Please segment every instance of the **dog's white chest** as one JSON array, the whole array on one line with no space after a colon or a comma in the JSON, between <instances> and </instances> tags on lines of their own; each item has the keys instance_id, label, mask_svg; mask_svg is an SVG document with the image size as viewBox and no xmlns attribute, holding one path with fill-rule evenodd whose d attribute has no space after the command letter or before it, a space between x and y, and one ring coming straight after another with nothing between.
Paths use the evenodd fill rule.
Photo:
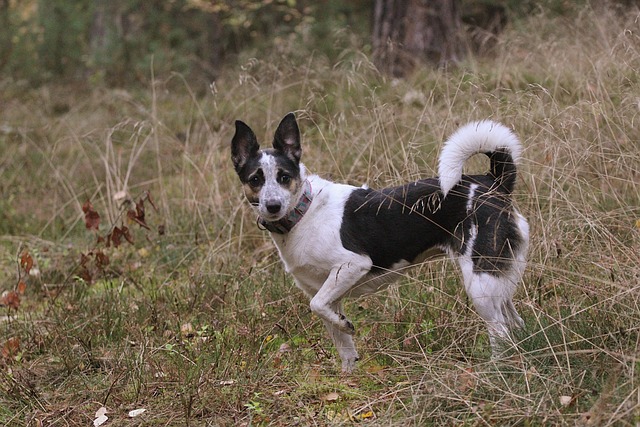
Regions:
<instances>
[{"instance_id":1,"label":"dog's white chest","mask_svg":"<svg viewBox=\"0 0 640 427\"><path fill-rule=\"evenodd\" d=\"M349 195L356 187L331 183L314 176L310 178L315 194L310 208L301 221L286 235L272 235L273 239L276 245L287 272L293 275L299 287L309 294L314 294L324 283L335 266L348 261L357 255L343 247L341 240L340 232L344 211L344 204Z\"/></svg>"}]
</instances>

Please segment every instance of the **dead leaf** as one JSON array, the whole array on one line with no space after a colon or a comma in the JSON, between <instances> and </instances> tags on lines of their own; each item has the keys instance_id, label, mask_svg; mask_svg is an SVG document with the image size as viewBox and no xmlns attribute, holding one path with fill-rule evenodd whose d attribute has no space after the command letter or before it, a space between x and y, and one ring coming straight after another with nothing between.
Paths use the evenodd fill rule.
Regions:
<instances>
[{"instance_id":1,"label":"dead leaf","mask_svg":"<svg viewBox=\"0 0 640 427\"><path fill-rule=\"evenodd\" d=\"M18 309L20 304L20 298L17 292L13 291L4 291L0 297L0 305L6 306L11 308Z\"/></svg>"},{"instance_id":2,"label":"dead leaf","mask_svg":"<svg viewBox=\"0 0 640 427\"><path fill-rule=\"evenodd\" d=\"M90 260L90 256L86 254L82 253L80 255L80 266L82 267L86 267L87 264Z\"/></svg>"},{"instance_id":3,"label":"dead leaf","mask_svg":"<svg viewBox=\"0 0 640 427\"><path fill-rule=\"evenodd\" d=\"M92 229L97 231L99 228L100 219L100 215L96 212L89 200L88 200L83 204L82 209L85 215L85 225L87 229Z\"/></svg>"},{"instance_id":4,"label":"dead leaf","mask_svg":"<svg viewBox=\"0 0 640 427\"><path fill-rule=\"evenodd\" d=\"M127 199L128 196L126 191L124 190L120 190L113 195L113 200L117 203L118 203L126 199Z\"/></svg>"},{"instance_id":5,"label":"dead leaf","mask_svg":"<svg viewBox=\"0 0 640 427\"><path fill-rule=\"evenodd\" d=\"M4 359L11 359L19 352L20 348L20 341L18 337L12 337L7 340L3 346L1 353Z\"/></svg>"},{"instance_id":6,"label":"dead leaf","mask_svg":"<svg viewBox=\"0 0 640 427\"><path fill-rule=\"evenodd\" d=\"M375 415L373 411L366 411L359 414L353 415L352 419L356 421L360 421L368 419L371 419L375 417Z\"/></svg>"},{"instance_id":7,"label":"dead leaf","mask_svg":"<svg viewBox=\"0 0 640 427\"><path fill-rule=\"evenodd\" d=\"M573 399L572 396L563 395L559 397L560 404L563 406L568 406L572 403Z\"/></svg>"},{"instance_id":8,"label":"dead leaf","mask_svg":"<svg viewBox=\"0 0 640 427\"><path fill-rule=\"evenodd\" d=\"M108 266L110 261L107 255L106 255L100 251L96 251L94 254L96 264L100 269L104 269Z\"/></svg>"},{"instance_id":9,"label":"dead leaf","mask_svg":"<svg viewBox=\"0 0 640 427\"><path fill-rule=\"evenodd\" d=\"M132 221L136 223L145 229L150 230L150 227L146 224L145 217L144 199L142 197L135 205L135 211L131 208L127 213L127 217Z\"/></svg>"},{"instance_id":10,"label":"dead leaf","mask_svg":"<svg viewBox=\"0 0 640 427\"><path fill-rule=\"evenodd\" d=\"M140 409L136 409L129 411L128 416L131 418L137 417L138 416L145 412L147 410L144 408L138 408Z\"/></svg>"},{"instance_id":11,"label":"dead leaf","mask_svg":"<svg viewBox=\"0 0 640 427\"><path fill-rule=\"evenodd\" d=\"M29 273L30 276L36 278L40 278L41 274L40 270L36 267L35 267L31 269Z\"/></svg>"},{"instance_id":12,"label":"dead leaf","mask_svg":"<svg viewBox=\"0 0 640 427\"><path fill-rule=\"evenodd\" d=\"M181 326L181 335L184 337L189 338L194 336L194 331L193 327L191 323L186 323Z\"/></svg>"},{"instance_id":13,"label":"dead leaf","mask_svg":"<svg viewBox=\"0 0 640 427\"><path fill-rule=\"evenodd\" d=\"M95 414L95 418L93 422L93 426L96 427L103 425L108 419L107 415L106 417L107 409L104 407L102 407L97 410Z\"/></svg>"},{"instance_id":14,"label":"dead leaf","mask_svg":"<svg viewBox=\"0 0 640 427\"><path fill-rule=\"evenodd\" d=\"M18 284L17 287L17 291L19 295L23 295L25 291L27 286L25 282L21 280Z\"/></svg>"},{"instance_id":15,"label":"dead leaf","mask_svg":"<svg viewBox=\"0 0 640 427\"><path fill-rule=\"evenodd\" d=\"M321 400L327 402L334 402L339 400L340 399L340 395L336 392L330 392L320 397Z\"/></svg>"},{"instance_id":16,"label":"dead leaf","mask_svg":"<svg viewBox=\"0 0 640 427\"><path fill-rule=\"evenodd\" d=\"M153 201L151 197L151 195L149 191L145 191L144 196L144 197L152 206L157 213L158 209Z\"/></svg>"},{"instance_id":17,"label":"dead leaf","mask_svg":"<svg viewBox=\"0 0 640 427\"><path fill-rule=\"evenodd\" d=\"M139 249L138 250L137 252L140 257L144 258L148 257L150 253L148 249L144 247L143 247Z\"/></svg>"},{"instance_id":18,"label":"dead leaf","mask_svg":"<svg viewBox=\"0 0 640 427\"><path fill-rule=\"evenodd\" d=\"M93 276L86 266L81 266L80 271L77 276L85 282L90 284L93 280Z\"/></svg>"},{"instance_id":19,"label":"dead leaf","mask_svg":"<svg viewBox=\"0 0 640 427\"><path fill-rule=\"evenodd\" d=\"M106 422L108 421L108 417L106 415L102 415L102 416L95 418L93 422L94 427L97 427L102 425Z\"/></svg>"},{"instance_id":20,"label":"dead leaf","mask_svg":"<svg viewBox=\"0 0 640 427\"><path fill-rule=\"evenodd\" d=\"M321 374L319 366L316 365L312 365L311 367L307 369L308 375L308 381L312 382L316 382L320 381L322 377Z\"/></svg>"},{"instance_id":21,"label":"dead leaf","mask_svg":"<svg viewBox=\"0 0 640 427\"><path fill-rule=\"evenodd\" d=\"M115 226L114 226L111 232L107 237L107 247L110 247L111 243L116 248L120 246L122 237L123 236L122 231L119 227Z\"/></svg>"},{"instance_id":22,"label":"dead leaf","mask_svg":"<svg viewBox=\"0 0 640 427\"><path fill-rule=\"evenodd\" d=\"M366 372L372 374L379 374L379 373L384 371L385 367L379 364L375 363L372 363L365 367Z\"/></svg>"},{"instance_id":23,"label":"dead leaf","mask_svg":"<svg viewBox=\"0 0 640 427\"><path fill-rule=\"evenodd\" d=\"M29 274L33 265L33 259L29 253L28 251L24 251L20 258L20 266L24 269L27 274Z\"/></svg>"},{"instance_id":24,"label":"dead leaf","mask_svg":"<svg viewBox=\"0 0 640 427\"><path fill-rule=\"evenodd\" d=\"M326 415L327 419L333 423L341 423L339 424L346 423L353 420L348 410L337 411L335 410L327 410Z\"/></svg>"},{"instance_id":25,"label":"dead leaf","mask_svg":"<svg viewBox=\"0 0 640 427\"><path fill-rule=\"evenodd\" d=\"M286 353L291 351L291 346L287 343L282 343L279 348L278 352L281 353Z\"/></svg>"},{"instance_id":26,"label":"dead leaf","mask_svg":"<svg viewBox=\"0 0 640 427\"><path fill-rule=\"evenodd\" d=\"M129 228L125 226L123 226L121 230L122 230L122 234L125 239L129 243L133 245L134 243L133 239L130 232Z\"/></svg>"}]
</instances>

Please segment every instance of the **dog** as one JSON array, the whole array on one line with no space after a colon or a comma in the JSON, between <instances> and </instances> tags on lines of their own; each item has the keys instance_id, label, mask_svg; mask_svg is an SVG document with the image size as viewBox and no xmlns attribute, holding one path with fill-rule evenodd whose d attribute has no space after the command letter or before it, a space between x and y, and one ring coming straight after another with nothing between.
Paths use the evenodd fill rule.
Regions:
<instances>
[{"instance_id":1,"label":"dog","mask_svg":"<svg viewBox=\"0 0 640 427\"><path fill-rule=\"evenodd\" d=\"M524 273L529 236L529 224L515 207L511 196L516 180L516 163L523 149L518 139L507 127L492 121L473 122L459 128L445 143L439 156L438 177L423 179L399 186L377 190L332 182L309 173L301 161L302 152L300 132L294 113L288 113L280 122L275 132L272 148L261 149L254 132L243 121L236 121L231 147L232 161L247 199L256 212L260 226L269 231L286 269L293 277L297 286L310 298L310 310L321 318L340 356L344 373L352 372L359 357L353 341L354 325L345 315L342 306L342 298L366 295L385 289L407 267L439 255L448 255L459 263L466 292L477 312L486 323L493 355L498 356L510 340L510 330L524 325L511 299ZM484 153L490 158L490 171L485 175L462 175L465 160L478 153Z\"/></svg>"}]
</instances>

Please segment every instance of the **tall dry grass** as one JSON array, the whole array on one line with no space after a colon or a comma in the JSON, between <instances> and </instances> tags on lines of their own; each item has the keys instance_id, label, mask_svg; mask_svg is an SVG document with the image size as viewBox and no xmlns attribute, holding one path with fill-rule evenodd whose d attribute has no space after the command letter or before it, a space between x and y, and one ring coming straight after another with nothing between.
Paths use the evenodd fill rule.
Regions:
<instances>
[{"instance_id":1,"label":"tall dry grass","mask_svg":"<svg viewBox=\"0 0 640 427\"><path fill-rule=\"evenodd\" d=\"M114 422L125 420L125 409L146 405L150 424L232 425L237 424L349 424L356 420L383 425L519 425L636 425L640 419L640 333L640 178L640 41L637 23L640 15L603 8L561 18L541 15L517 23L504 35L493 58L473 60L451 70L422 69L404 81L381 77L358 48L345 49L342 60L334 65L311 53L305 58L295 45L227 72L209 88L193 87L178 75L157 81L146 91L50 87L27 91L12 82L2 82L4 105L0 113L3 229L0 270L7 284L15 277L15 255L21 247L34 254L41 275L32 278L22 306L0 322L4 336L20 337L21 355L2 362L0 418L5 424L87 424L101 403L110 408ZM513 128L525 146L516 193L517 203L531 223L532 241L527 271L516 304L527 325L516 337L519 350L500 364L490 360L484 327L466 300L455 268L445 261L427 262L386 293L349 303L346 309L355 320L363 361L353 378L340 379L334 352L321 326L283 271L268 237L258 229L231 167L228 148L235 118L248 122L266 144L281 116L295 110L303 133L303 160L310 170L336 180L380 187L434 174L441 142L463 122L491 117ZM137 235L135 245L111 250L111 269L93 284L80 283L70 272L96 238L84 230L81 205L88 198L103 216L102 231L121 220L121 196L134 197L149 189L159 209L148 213L154 231ZM485 171L486 162L475 158L468 171ZM163 237L154 230L161 223L167 228ZM298 49L294 66L286 55Z\"/></svg>"}]
</instances>

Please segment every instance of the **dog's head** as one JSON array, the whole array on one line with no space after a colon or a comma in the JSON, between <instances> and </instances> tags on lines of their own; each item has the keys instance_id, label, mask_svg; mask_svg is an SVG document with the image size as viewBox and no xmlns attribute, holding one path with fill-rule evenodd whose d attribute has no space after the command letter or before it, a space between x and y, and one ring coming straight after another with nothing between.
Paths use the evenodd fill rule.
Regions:
<instances>
[{"instance_id":1,"label":"dog's head","mask_svg":"<svg viewBox=\"0 0 640 427\"><path fill-rule=\"evenodd\" d=\"M273 148L261 150L254 132L244 122L236 121L236 131L232 141L232 160L236 171L243 185L245 195L260 217L269 222L274 222L283 218L296 205L304 180L304 168L300 162L301 152L299 129L294 114L289 112L281 121L274 135Z\"/></svg>"}]
</instances>

